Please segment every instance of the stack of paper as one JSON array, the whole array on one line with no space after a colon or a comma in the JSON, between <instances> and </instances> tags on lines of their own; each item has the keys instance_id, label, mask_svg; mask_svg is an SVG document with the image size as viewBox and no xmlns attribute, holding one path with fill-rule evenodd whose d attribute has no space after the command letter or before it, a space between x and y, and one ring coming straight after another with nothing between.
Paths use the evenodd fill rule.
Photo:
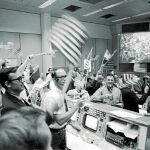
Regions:
<instances>
[{"instance_id":1,"label":"stack of paper","mask_svg":"<svg viewBox=\"0 0 150 150\"><path fill-rule=\"evenodd\" d=\"M138 127L134 125L129 124L126 122L119 120L115 120L107 123L108 127L112 129L115 133L119 132L123 133L126 137L133 139L135 139L138 135Z\"/></svg>"}]
</instances>

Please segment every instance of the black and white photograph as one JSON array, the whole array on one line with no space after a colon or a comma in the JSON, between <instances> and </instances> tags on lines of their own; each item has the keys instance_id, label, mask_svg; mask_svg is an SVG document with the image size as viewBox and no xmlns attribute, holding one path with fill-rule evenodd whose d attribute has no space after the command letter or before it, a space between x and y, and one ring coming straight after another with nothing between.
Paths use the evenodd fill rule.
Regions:
<instances>
[{"instance_id":1,"label":"black and white photograph","mask_svg":"<svg viewBox=\"0 0 150 150\"><path fill-rule=\"evenodd\" d=\"M150 0L0 0L0 150L150 150Z\"/></svg>"}]
</instances>

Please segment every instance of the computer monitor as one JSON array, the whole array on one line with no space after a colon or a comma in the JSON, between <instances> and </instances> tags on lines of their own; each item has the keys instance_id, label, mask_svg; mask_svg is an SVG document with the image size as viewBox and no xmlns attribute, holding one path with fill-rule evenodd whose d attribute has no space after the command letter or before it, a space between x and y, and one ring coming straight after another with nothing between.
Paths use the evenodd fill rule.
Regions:
<instances>
[{"instance_id":1,"label":"computer monitor","mask_svg":"<svg viewBox=\"0 0 150 150\"><path fill-rule=\"evenodd\" d=\"M85 114L83 120L83 127L93 132L96 132L98 127L98 118L94 116L87 114Z\"/></svg>"}]
</instances>

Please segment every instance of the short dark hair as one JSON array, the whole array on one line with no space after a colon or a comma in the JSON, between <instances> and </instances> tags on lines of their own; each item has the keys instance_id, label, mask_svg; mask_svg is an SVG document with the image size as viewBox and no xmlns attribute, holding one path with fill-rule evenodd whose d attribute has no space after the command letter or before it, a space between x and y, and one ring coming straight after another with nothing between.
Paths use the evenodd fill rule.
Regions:
<instances>
[{"instance_id":1,"label":"short dark hair","mask_svg":"<svg viewBox=\"0 0 150 150\"><path fill-rule=\"evenodd\" d=\"M0 84L6 89L8 88L5 86L5 82L9 80L9 74L11 73L15 73L17 71L18 67L10 67L6 68L0 69Z\"/></svg>"},{"instance_id":2,"label":"short dark hair","mask_svg":"<svg viewBox=\"0 0 150 150\"><path fill-rule=\"evenodd\" d=\"M54 68L49 68L48 71L54 71Z\"/></svg>"},{"instance_id":3,"label":"short dark hair","mask_svg":"<svg viewBox=\"0 0 150 150\"><path fill-rule=\"evenodd\" d=\"M115 79L114 75L110 73L106 75L106 77L111 76Z\"/></svg>"},{"instance_id":4,"label":"short dark hair","mask_svg":"<svg viewBox=\"0 0 150 150\"><path fill-rule=\"evenodd\" d=\"M1 66L3 67L1 68L5 68L6 66L6 62L3 62Z\"/></svg>"}]
</instances>

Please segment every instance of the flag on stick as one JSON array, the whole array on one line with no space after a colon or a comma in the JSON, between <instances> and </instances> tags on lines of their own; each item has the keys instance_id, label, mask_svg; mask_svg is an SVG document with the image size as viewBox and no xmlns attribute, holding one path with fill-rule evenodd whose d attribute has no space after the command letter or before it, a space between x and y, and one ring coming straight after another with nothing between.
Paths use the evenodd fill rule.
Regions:
<instances>
[{"instance_id":1,"label":"flag on stick","mask_svg":"<svg viewBox=\"0 0 150 150\"><path fill-rule=\"evenodd\" d=\"M93 48L94 47L92 47L87 57L88 60L92 58Z\"/></svg>"},{"instance_id":2,"label":"flag on stick","mask_svg":"<svg viewBox=\"0 0 150 150\"><path fill-rule=\"evenodd\" d=\"M117 52L117 48L112 54L109 54L112 56L106 58L110 58L104 63L104 67L106 65L115 54Z\"/></svg>"},{"instance_id":3,"label":"flag on stick","mask_svg":"<svg viewBox=\"0 0 150 150\"><path fill-rule=\"evenodd\" d=\"M48 51L41 53L33 54L33 57L36 57L46 55L50 55L54 56L56 51L58 50L50 50L52 51Z\"/></svg>"},{"instance_id":4,"label":"flag on stick","mask_svg":"<svg viewBox=\"0 0 150 150\"><path fill-rule=\"evenodd\" d=\"M21 52L21 48L17 48L19 49L14 49L13 52L14 55L18 56Z\"/></svg>"},{"instance_id":5,"label":"flag on stick","mask_svg":"<svg viewBox=\"0 0 150 150\"><path fill-rule=\"evenodd\" d=\"M111 57L111 55L108 49L106 49L104 56L104 60L108 61Z\"/></svg>"},{"instance_id":6,"label":"flag on stick","mask_svg":"<svg viewBox=\"0 0 150 150\"><path fill-rule=\"evenodd\" d=\"M89 71L87 72L91 72L91 61L92 57L93 47L92 47L87 57L84 61L84 69L87 70Z\"/></svg>"},{"instance_id":7,"label":"flag on stick","mask_svg":"<svg viewBox=\"0 0 150 150\"><path fill-rule=\"evenodd\" d=\"M65 15L67 14L63 15L58 19L52 27L49 38L50 43L58 49L71 63L71 65L76 66L78 66L78 64L81 58L81 51L80 51L82 46L88 38L88 34L87 30L82 23L77 20L77 19L69 15ZM71 69L68 74L66 80L63 89L64 94L67 90L67 89L72 77L72 74L73 70ZM71 68L73 68L72 66Z\"/></svg>"},{"instance_id":8,"label":"flag on stick","mask_svg":"<svg viewBox=\"0 0 150 150\"><path fill-rule=\"evenodd\" d=\"M88 33L85 27L75 18L69 15L65 15L67 14L63 15L62 15L52 27L52 29L50 32L49 41L56 47L57 47L60 52L75 66L77 66L80 60L81 56L81 52L80 50L82 45L84 44L88 37Z\"/></svg>"},{"instance_id":9,"label":"flag on stick","mask_svg":"<svg viewBox=\"0 0 150 150\"><path fill-rule=\"evenodd\" d=\"M88 73L91 72L91 63L92 57L93 47L92 47L87 57L88 58L84 60L84 69L87 70L87 73L84 80L84 88L86 88L87 80Z\"/></svg>"},{"instance_id":10,"label":"flag on stick","mask_svg":"<svg viewBox=\"0 0 150 150\"><path fill-rule=\"evenodd\" d=\"M98 71L99 72L103 73L103 68L110 60L115 54L117 52L117 48L111 55L110 52L106 49L102 62ZM106 62L105 63L105 61L106 61Z\"/></svg>"}]
</instances>

